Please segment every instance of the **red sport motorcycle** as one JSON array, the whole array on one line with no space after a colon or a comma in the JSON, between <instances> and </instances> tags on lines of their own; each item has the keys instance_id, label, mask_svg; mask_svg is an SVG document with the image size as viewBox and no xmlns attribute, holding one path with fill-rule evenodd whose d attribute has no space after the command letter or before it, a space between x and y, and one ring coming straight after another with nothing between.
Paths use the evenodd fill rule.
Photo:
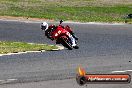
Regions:
<instances>
[{"instance_id":1,"label":"red sport motorcycle","mask_svg":"<svg viewBox=\"0 0 132 88\"><path fill-rule=\"evenodd\" d=\"M55 40L57 40L55 41L59 44L63 44L62 45L70 50L74 49L72 48L78 49L79 48L77 42L76 38L75 41L76 45L77 44L74 48L72 45L72 41L70 37L71 36L72 36L69 32L68 30L70 30L70 27L68 25L64 27L61 25L63 21L60 21L59 27L58 25L57 28L53 31L51 33L51 37Z\"/></svg>"}]
</instances>

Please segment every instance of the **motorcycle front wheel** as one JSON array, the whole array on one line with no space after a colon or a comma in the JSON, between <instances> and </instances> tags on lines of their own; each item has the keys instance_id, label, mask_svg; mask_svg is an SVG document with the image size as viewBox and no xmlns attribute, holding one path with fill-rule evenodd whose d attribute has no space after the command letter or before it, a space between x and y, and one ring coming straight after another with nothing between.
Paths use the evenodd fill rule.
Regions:
<instances>
[{"instance_id":1,"label":"motorcycle front wheel","mask_svg":"<svg viewBox=\"0 0 132 88\"><path fill-rule=\"evenodd\" d=\"M71 43L67 38L63 38L63 37L59 40L61 40L61 43L62 45L70 50L74 49L73 48Z\"/></svg>"}]
</instances>

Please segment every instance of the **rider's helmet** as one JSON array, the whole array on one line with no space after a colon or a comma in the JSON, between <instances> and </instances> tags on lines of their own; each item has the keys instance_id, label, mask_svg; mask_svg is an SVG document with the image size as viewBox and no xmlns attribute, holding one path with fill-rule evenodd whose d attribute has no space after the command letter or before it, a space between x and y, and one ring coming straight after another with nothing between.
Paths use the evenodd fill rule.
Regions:
<instances>
[{"instance_id":1,"label":"rider's helmet","mask_svg":"<svg viewBox=\"0 0 132 88\"><path fill-rule=\"evenodd\" d=\"M46 22L42 22L44 23L41 23L41 29L46 31L48 28L48 24Z\"/></svg>"}]
</instances>

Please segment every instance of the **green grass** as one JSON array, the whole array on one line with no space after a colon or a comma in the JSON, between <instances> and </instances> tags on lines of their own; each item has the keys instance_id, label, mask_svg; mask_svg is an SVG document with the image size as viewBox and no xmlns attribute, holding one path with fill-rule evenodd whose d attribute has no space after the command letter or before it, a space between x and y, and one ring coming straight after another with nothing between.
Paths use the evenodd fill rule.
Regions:
<instances>
[{"instance_id":1,"label":"green grass","mask_svg":"<svg viewBox=\"0 0 132 88\"><path fill-rule=\"evenodd\" d=\"M7 41L9 42L5 41L0 41L0 54L13 53L19 52L32 51L48 50L57 49L57 47L55 46L53 46L45 44L31 44L23 42L13 42Z\"/></svg>"},{"instance_id":2,"label":"green grass","mask_svg":"<svg viewBox=\"0 0 132 88\"><path fill-rule=\"evenodd\" d=\"M45 0L27 0L23 1L19 0L1 0L0 3L1 7L0 15L5 16L18 16L36 18L40 18L53 19L56 21L61 20L59 19L68 20L77 21L88 22L92 21L101 22L123 22L125 21L124 16L132 12L132 4L125 4L121 3L118 5L112 5L114 4L107 5L108 3L101 4L95 0L52 0L46 0L49 2L47 3L46 4Z\"/></svg>"}]
</instances>

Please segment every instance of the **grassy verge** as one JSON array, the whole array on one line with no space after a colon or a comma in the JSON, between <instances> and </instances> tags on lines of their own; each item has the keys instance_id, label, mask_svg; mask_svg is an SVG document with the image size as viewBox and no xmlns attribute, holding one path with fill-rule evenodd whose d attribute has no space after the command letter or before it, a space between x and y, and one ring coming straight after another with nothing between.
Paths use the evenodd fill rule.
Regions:
<instances>
[{"instance_id":1,"label":"grassy verge","mask_svg":"<svg viewBox=\"0 0 132 88\"><path fill-rule=\"evenodd\" d=\"M21 42L14 42L0 41L0 54L11 53L21 52L30 51L35 51L44 50L48 50L57 49L57 47L56 46L52 46L44 44L32 44Z\"/></svg>"},{"instance_id":2,"label":"grassy verge","mask_svg":"<svg viewBox=\"0 0 132 88\"><path fill-rule=\"evenodd\" d=\"M124 16L132 12L132 4L131 2L125 3L118 0L115 2L116 4L115 5L113 0L113 3L112 0L77 0L23 0L25 1L17 0L1 0L0 3L0 15L3 16L20 16L24 17L41 18L52 19L56 21L61 20L59 19L68 20L77 21L88 22L92 21L99 22L125 22ZM105 1L106 1L108 2L106 3ZM118 3L117 2L120 2L121 3Z\"/></svg>"}]
</instances>

